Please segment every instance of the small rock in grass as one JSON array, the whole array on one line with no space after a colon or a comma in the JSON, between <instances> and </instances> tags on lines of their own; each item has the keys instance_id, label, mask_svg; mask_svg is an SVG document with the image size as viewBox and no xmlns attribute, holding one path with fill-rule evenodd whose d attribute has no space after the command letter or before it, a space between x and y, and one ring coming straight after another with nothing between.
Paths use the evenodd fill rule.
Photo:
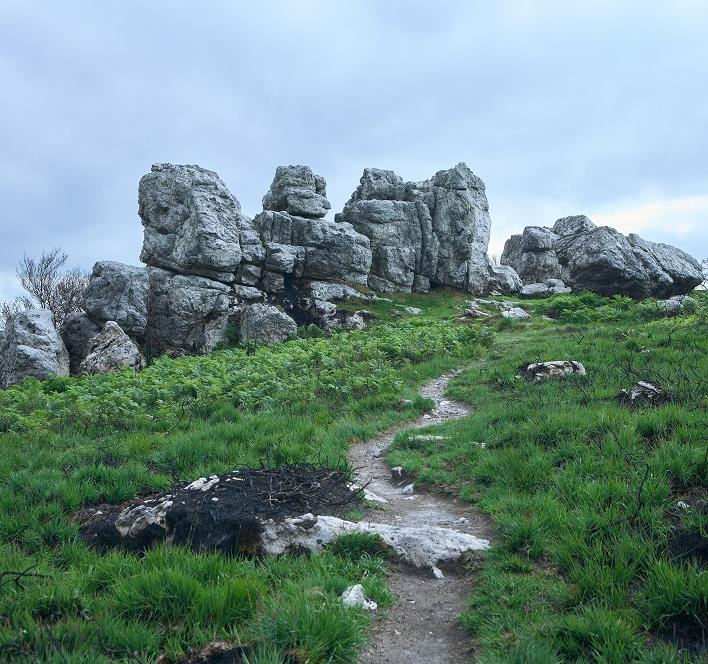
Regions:
<instances>
[{"instance_id":1,"label":"small rock in grass","mask_svg":"<svg viewBox=\"0 0 708 664\"><path fill-rule=\"evenodd\" d=\"M624 389L619 392L617 396L618 402L622 405L630 406L649 405L659 405L667 402L669 398L660 388L650 383L643 381L639 381L629 390Z\"/></svg>"},{"instance_id":2,"label":"small rock in grass","mask_svg":"<svg viewBox=\"0 0 708 664\"><path fill-rule=\"evenodd\" d=\"M401 481L406 478L407 473L402 466L391 467L391 476L394 481Z\"/></svg>"},{"instance_id":3,"label":"small rock in grass","mask_svg":"<svg viewBox=\"0 0 708 664\"><path fill-rule=\"evenodd\" d=\"M348 587L343 593L341 597L342 601L345 606L350 608L357 607L372 611L377 610L377 603L366 598L362 584L356 584L356 585Z\"/></svg>"},{"instance_id":4,"label":"small rock in grass","mask_svg":"<svg viewBox=\"0 0 708 664\"><path fill-rule=\"evenodd\" d=\"M513 308L504 310L500 314L505 318L514 320L521 320L530 319L531 317L526 311L518 307Z\"/></svg>"},{"instance_id":5,"label":"small rock in grass","mask_svg":"<svg viewBox=\"0 0 708 664\"><path fill-rule=\"evenodd\" d=\"M422 309L415 307L409 306L404 308L404 310L408 313L412 315L419 315L422 313Z\"/></svg>"},{"instance_id":6,"label":"small rock in grass","mask_svg":"<svg viewBox=\"0 0 708 664\"><path fill-rule=\"evenodd\" d=\"M401 493L409 495L414 493L414 483L411 483L402 488Z\"/></svg>"},{"instance_id":7,"label":"small rock in grass","mask_svg":"<svg viewBox=\"0 0 708 664\"><path fill-rule=\"evenodd\" d=\"M581 375L586 375L586 371L584 367L580 362L567 360L561 361L552 361L533 363L527 366L522 370L525 377L536 381L540 381L549 378L558 378L567 376L574 373Z\"/></svg>"}]
</instances>

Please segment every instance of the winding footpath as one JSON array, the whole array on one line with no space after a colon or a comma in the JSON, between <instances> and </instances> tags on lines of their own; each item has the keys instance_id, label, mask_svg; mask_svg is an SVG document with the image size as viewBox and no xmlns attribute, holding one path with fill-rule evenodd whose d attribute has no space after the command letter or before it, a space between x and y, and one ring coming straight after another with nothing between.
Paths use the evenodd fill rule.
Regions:
<instances>
[{"instance_id":1,"label":"winding footpath","mask_svg":"<svg viewBox=\"0 0 708 664\"><path fill-rule=\"evenodd\" d=\"M397 598L397 603L387 611L386 619L375 621L367 649L361 658L364 664L460 664L471 659L469 635L458 625L458 616L465 609L472 590L472 578L461 568L444 570L444 578L436 578L430 570L421 570L394 563L389 566L389 586ZM382 509L371 510L367 517L368 521L401 526L424 527L439 526L490 540L491 528L482 515L469 506L457 500L429 493L409 493L402 489L411 481L393 482L389 468L384 459L385 451L398 433L462 418L472 412L468 406L445 398L444 393L447 385L457 372L449 372L428 383L420 393L434 402L433 409L410 424L387 431L379 437L353 446L348 456L357 476L357 482L386 501Z\"/></svg>"}]
</instances>

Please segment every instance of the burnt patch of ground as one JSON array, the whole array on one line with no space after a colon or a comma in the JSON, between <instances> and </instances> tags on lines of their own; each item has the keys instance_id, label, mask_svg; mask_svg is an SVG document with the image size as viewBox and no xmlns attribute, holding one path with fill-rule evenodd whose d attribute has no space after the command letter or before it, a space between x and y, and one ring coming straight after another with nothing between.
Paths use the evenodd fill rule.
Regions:
<instances>
[{"instance_id":1,"label":"burnt patch of ground","mask_svg":"<svg viewBox=\"0 0 708 664\"><path fill-rule=\"evenodd\" d=\"M318 467L308 464L294 464L271 469L245 469L181 484L169 491L134 499L119 505L103 505L82 510L74 516L80 525L81 539L102 550L117 547L133 550L144 550L160 542L185 545L196 551L218 551L228 554L257 554L264 520L277 520L309 513L324 515L337 515L348 505L360 499L361 491L351 491L346 473L339 469Z\"/></svg>"}]
</instances>

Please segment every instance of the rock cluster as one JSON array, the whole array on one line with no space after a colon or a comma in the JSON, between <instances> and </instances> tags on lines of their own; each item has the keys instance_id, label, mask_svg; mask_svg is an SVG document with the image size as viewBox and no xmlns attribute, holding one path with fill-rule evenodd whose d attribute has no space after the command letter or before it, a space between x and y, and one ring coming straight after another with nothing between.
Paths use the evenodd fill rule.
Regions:
<instances>
[{"instance_id":1,"label":"rock cluster","mask_svg":"<svg viewBox=\"0 0 708 664\"><path fill-rule=\"evenodd\" d=\"M491 223L484 183L463 162L450 169L439 171L431 179L420 182L406 182L393 171L370 168L365 169L358 186L335 221L347 223L370 240L372 253L371 269L368 278L368 286L375 291L411 291L426 292L432 286L448 286L475 293L481 293L495 290L505 293L518 291L521 285L517 275L506 266L493 266L487 256Z\"/></svg>"},{"instance_id":2,"label":"rock cluster","mask_svg":"<svg viewBox=\"0 0 708 664\"><path fill-rule=\"evenodd\" d=\"M686 293L700 284L703 279L700 264L686 253L669 245L647 241L634 234L625 236L610 227L597 227L585 215L559 218L552 228L533 226L525 228L522 234L513 236L506 242L501 262L514 268L525 284L536 284L556 279L561 280L573 290L588 290L604 295L624 294L637 298L653 296L662 297Z\"/></svg>"},{"instance_id":3,"label":"rock cluster","mask_svg":"<svg viewBox=\"0 0 708 664\"><path fill-rule=\"evenodd\" d=\"M0 341L0 388L5 388L29 376L41 379L55 375L64 376L69 374L70 367L69 356L65 346L54 325L51 312L44 309L29 309L16 314L9 319Z\"/></svg>"}]
</instances>

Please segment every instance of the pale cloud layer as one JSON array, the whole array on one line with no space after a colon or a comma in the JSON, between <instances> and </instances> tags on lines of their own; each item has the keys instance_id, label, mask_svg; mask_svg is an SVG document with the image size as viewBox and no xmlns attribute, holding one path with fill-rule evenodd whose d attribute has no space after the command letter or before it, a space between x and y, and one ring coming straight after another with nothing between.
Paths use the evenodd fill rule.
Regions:
<instances>
[{"instance_id":1,"label":"pale cloud layer","mask_svg":"<svg viewBox=\"0 0 708 664\"><path fill-rule=\"evenodd\" d=\"M228 0L197 4L173 0L45 3L37 0L0 0L0 78L4 101L0 108L0 298L13 291L13 266L22 255L60 244L78 264L88 267L98 258L137 263L143 233L137 214L137 182L153 162L196 163L219 172L249 215L255 215L277 165L304 162L326 177L334 213L342 207L367 165L394 169L406 179L421 179L463 160L486 181L493 223L491 253L499 253L506 237L530 224L550 225L557 217L585 212L597 222L677 245L699 257L707 256L708 128L708 2L485 2L394 0L264 0L258 3Z\"/></svg>"}]
</instances>

